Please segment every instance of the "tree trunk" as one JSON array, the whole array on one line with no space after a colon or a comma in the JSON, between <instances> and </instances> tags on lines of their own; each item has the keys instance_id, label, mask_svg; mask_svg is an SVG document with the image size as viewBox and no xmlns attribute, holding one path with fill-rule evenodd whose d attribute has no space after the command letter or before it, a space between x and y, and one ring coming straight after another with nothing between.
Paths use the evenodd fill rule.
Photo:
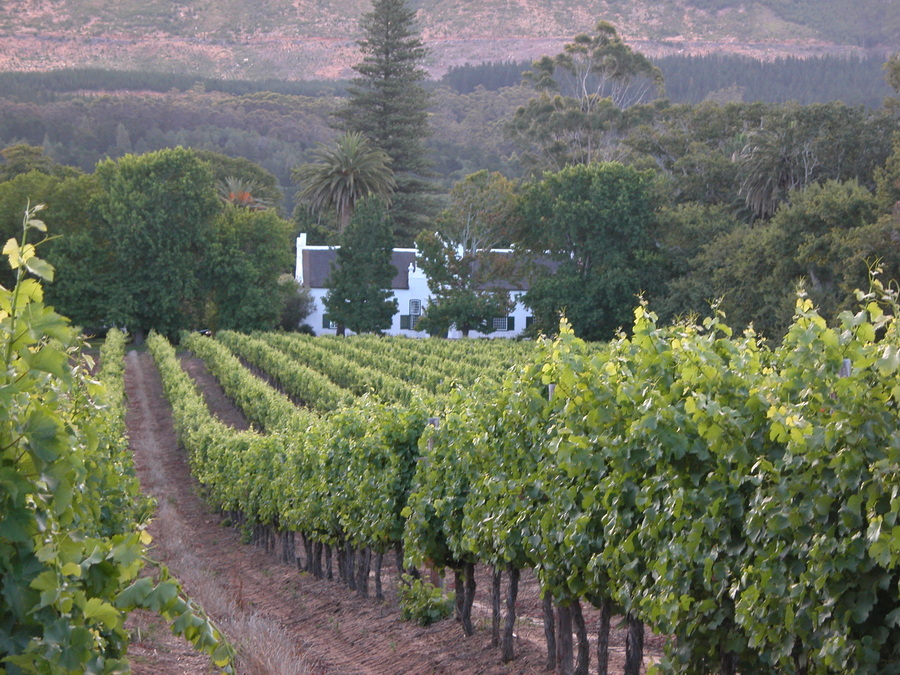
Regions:
<instances>
[{"instance_id":1,"label":"tree trunk","mask_svg":"<svg viewBox=\"0 0 900 675\"><path fill-rule=\"evenodd\" d=\"M545 592L542 599L543 618L545 638L547 647L547 660L545 668L548 672L556 669L556 653L557 649L556 632L556 627L552 597L549 593Z\"/></svg>"},{"instance_id":2,"label":"tree trunk","mask_svg":"<svg viewBox=\"0 0 900 675\"><path fill-rule=\"evenodd\" d=\"M737 659L734 652L727 651L723 651L720 660L720 675L736 675L737 671ZM804 669L797 668L795 672L799 674L806 671Z\"/></svg>"},{"instance_id":3,"label":"tree trunk","mask_svg":"<svg viewBox=\"0 0 900 675\"><path fill-rule=\"evenodd\" d=\"M502 571L499 565L494 565L492 572L492 585L491 589L492 611L491 636L491 646L496 647L500 646L500 624L501 618L500 614L501 600Z\"/></svg>"},{"instance_id":4,"label":"tree trunk","mask_svg":"<svg viewBox=\"0 0 900 675\"><path fill-rule=\"evenodd\" d=\"M465 573L465 597L463 619L463 627L466 637L474 635L474 629L471 617L472 609L476 587L475 572L475 567L474 563L466 563L464 567Z\"/></svg>"},{"instance_id":5,"label":"tree trunk","mask_svg":"<svg viewBox=\"0 0 900 675\"><path fill-rule=\"evenodd\" d=\"M375 557L375 597L377 601L383 601L384 599L382 584L382 569L384 556L382 552L378 552Z\"/></svg>"},{"instance_id":6,"label":"tree trunk","mask_svg":"<svg viewBox=\"0 0 900 675\"><path fill-rule=\"evenodd\" d=\"M589 669L590 653L590 649L587 630L580 602L576 599L571 606L574 626L576 635L578 640L577 653L577 657L575 669L575 675L588 675Z\"/></svg>"},{"instance_id":7,"label":"tree trunk","mask_svg":"<svg viewBox=\"0 0 900 675\"><path fill-rule=\"evenodd\" d=\"M335 554L337 558L338 578L340 582L346 584L347 573L346 564L346 557L344 547L337 547L335 550Z\"/></svg>"},{"instance_id":8,"label":"tree trunk","mask_svg":"<svg viewBox=\"0 0 900 675\"><path fill-rule=\"evenodd\" d=\"M313 545L313 559L312 563L313 569L313 574L316 579L322 579L323 575L322 570L322 550L323 546L322 542L316 541Z\"/></svg>"},{"instance_id":9,"label":"tree trunk","mask_svg":"<svg viewBox=\"0 0 900 675\"><path fill-rule=\"evenodd\" d=\"M639 675L643 657L644 623L628 613L627 617L626 652L626 659L624 671L624 675Z\"/></svg>"},{"instance_id":10,"label":"tree trunk","mask_svg":"<svg viewBox=\"0 0 900 675\"><path fill-rule=\"evenodd\" d=\"M401 542L396 542L394 547L395 557L395 565L397 570L398 580L400 576L404 572L403 563L403 547Z\"/></svg>"},{"instance_id":11,"label":"tree trunk","mask_svg":"<svg viewBox=\"0 0 900 675\"><path fill-rule=\"evenodd\" d=\"M801 644L799 640L795 640L792 652L792 658L795 665L794 672L797 675L808 675L808 659L807 659Z\"/></svg>"},{"instance_id":12,"label":"tree trunk","mask_svg":"<svg viewBox=\"0 0 900 675\"><path fill-rule=\"evenodd\" d=\"M455 603L454 614L457 621L462 622L463 618L463 609L465 602L465 588L462 568L456 568L454 571L454 581Z\"/></svg>"},{"instance_id":13,"label":"tree trunk","mask_svg":"<svg viewBox=\"0 0 900 675\"><path fill-rule=\"evenodd\" d=\"M345 554L345 564L346 576L345 581L348 587L352 590L357 590L356 585L355 567L356 553L352 546L348 543L344 546Z\"/></svg>"},{"instance_id":14,"label":"tree trunk","mask_svg":"<svg viewBox=\"0 0 900 675\"><path fill-rule=\"evenodd\" d=\"M611 602L608 598L604 598L601 602L599 616L597 626L597 657L598 661L597 670L597 675L608 675L608 665L609 643L611 612Z\"/></svg>"},{"instance_id":15,"label":"tree trunk","mask_svg":"<svg viewBox=\"0 0 900 675\"><path fill-rule=\"evenodd\" d=\"M325 562L325 577L328 581L333 580L333 547L329 545L324 546Z\"/></svg>"},{"instance_id":16,"label":"tree trunk","mask_svg":"<svg viewBox=\"0 0 900 675\"><path fill-rule=\"evenodd\" d=\"M572 614L571 607L558 605L557 608L557 655L556 659L557 663L557 672L561 675L574 675L574 651L572 627Z\"/></svg>"},{"instance_id":17,"label":"tree trunk","mask_svg":"<svg viewBox=\"0 0 900 675\"><path fill-rule=\"evenodd\" d=\"M367 547L358 551L357 558L357 577L356 582L358 595L367 599L368 595L369 577L371 562L371 550Z\"/></svg>"},{"instance_id":18,"label":"tree trunk","mask_svg":"<svg viewBox=\"0 0 900 675\"><path fill-rule=\"evenodd\" d=\"M280 541L281 559L282 563L287 563L291 562L292 555L291 548L293 541L293 533L286 530L281 530L278 535Z\"/></svg>"},{"instance_id":19,"label":"tree trunk","mask_svg":"<svg viewBox=\"0 0 900 675\"><path fill-rule=\"evenodd\" d=\"M351 220L354 208L353 205L348 203L343 205L339 210L339 235L342 235L346 230Z\"/></svg>"},{"instance_id":20,"label":"tree trunk","mask_svg":"<svg viewBox=\"0 0 900 675\"><path fill-rule=\"evenodd\" d=\"M310 574L314 574L312 563L314 552L314 544L308 535L304 534L303 541L306 558L303 570Z\"/></svg>"},{"instance_id":21,"label":"tree trunk","mask_svg":"<svg viewBox=\"0 0 900 675\"><path fill-rule=\"evenodd\" d=\"M516 619L516 605L520 575L520 569L510 564L507 569L508 577L507 604L506 617L502 639L501 659L505 663L512 661L515 657L514 642L514 630Z\"/></svg>"}]
</instances>

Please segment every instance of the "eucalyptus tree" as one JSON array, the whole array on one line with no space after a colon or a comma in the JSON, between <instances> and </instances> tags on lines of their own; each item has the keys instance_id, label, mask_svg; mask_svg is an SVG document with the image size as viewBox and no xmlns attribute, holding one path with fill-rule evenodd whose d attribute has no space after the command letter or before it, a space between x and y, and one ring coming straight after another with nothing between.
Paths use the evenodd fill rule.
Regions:
<instances>
[{"instance_id":1,"label":"eucalyptus tree","mask_svg":"<svg viewBox=\"0 0 900 675\"><path fill-rule=\"evenodd\" d=\"M495 252L493 248L510 240L518 200L513 183L498 172L479 171L458 182L451 191L449 207L442 212L436 222L436 232L422 232L416 239L420 264L428 279L431 296L418 327L433 334L445 334L453 324L467 337L471 329L486 334L494 330L494 319L507 316L516 304L510 299L509 288L515 264L509 255Z\"/></svg>"},{"instance_id":2,"label":"eucalyptus tree","mask_svg":"<svg viewBox=\"0 0 900 675\"><path fill-rule=\"evenodd\" d=\"M299 197L307 202L312 211L322 212L336 209L341 234L345 231L350 222L357 203L365 197L372 196L379 197L389 202L392 194L397 185L391 166L391 158L382 150L373 146L362 133L350 131L340 135L332 146L320 144L313 152L315 161L295 168L292 173L293 181L300 184Z\"/></svg>"},{"instance_id":3,"label":"eucalyptus tree","mask_svg":"<svg viewBox=\"0 0 900 675\"><path fill-rule=\"evenodd\" d=\"M520 147L526 160L533 168L558 170L567 165L621 159L622 147L615 143L625 129L648 112L641 104L648 102L653 91L659 96L665 91L662 72L644 55L631 49L621 38L612 24L602 21L595 26L596 35L578 34L556 57L545 56L534 63L531 70L524 73L524 79L533 86L539 95L517 110L506 131Z\"/></svg>"}]
</instances>

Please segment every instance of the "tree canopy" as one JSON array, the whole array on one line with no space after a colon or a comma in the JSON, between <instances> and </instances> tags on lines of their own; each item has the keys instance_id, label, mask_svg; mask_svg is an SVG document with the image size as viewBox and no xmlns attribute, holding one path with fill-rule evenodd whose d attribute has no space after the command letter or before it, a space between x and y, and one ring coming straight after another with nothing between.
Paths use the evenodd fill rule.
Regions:
<instances>
[{"instance_id":1,"label":"tree canopy","mask_svg":"<svg viewBox=\"0 0 900 675\"><path fill-rule=\"evenodd\" d=\"M226 330L270 330L280 322L282 309L296 292L296 285L281 283L280 274L290 269L293 263L292 246L294 232L291 223L279 217L273 209L257 210L230 205L221 211L214 224L214 232L203 282L210 304L205 309L206 328Z\"/></svg>"},{"instance_id":2,"label":"tree canopy","mask_svg":"<svg viewBox=\"0 0 900 675\"><path fill-rule=\"evenodd\" d=\"M432 334L444 336L453 325L466 337L472 329L482 333L494 332L494 318L506 318L513 306L509 293L509 284L516 270L509 255L495 253L492 249L510 241L516 214L517 197L513 183L497 172L478 171L458 182L451 191L449 207L442 212L436 222L436 232L422 232L416 240L420 264L427 277L432 294L417 327Z\"/></svg>"},{"instance_id":3,"label":"tree canopy","mask_svg":"<svg viewBox=\"0 0 900 675\"><path fill-rule=\"evenodd\" d=\"M176 147L139 156L127 155L118 161L108 160L99 164L95 173L102 190L95 203L115 275L107 301L107 321L114 325L125 325L132 333L139 334L153 328L162 333L172 335L189 326L202 308L201 293L205 262L213 232L213 221L220 207L215 195L212 172L192 151Z\"/></svg>"},{"instance_id":4,"label":"tree canopy","mask_svg":"<svg viewBox=\"0 0 900 675\"><path fill-rule=\"evenodd\" d=\"M533 170L560 169L569 164L594 162L621 158L616 141L627 127L635 123L643 108L626 112L628 108L647 101L651 90L662 96L664 88L662 72L644 56L627 46L610 23L602 21L595 26L596 35L579 34L554 57L546 56L534 62L531 70L524 73L525 81L531 83L539 95L517 110L507 126L507 132L522 150L524 159Z\"/></svg>"},{"instance_id":5,"label":"tree canopy","mask_svg":"<svg viewBox=\"0 0 900 675\"><path fill-rule=\"evenodd\" d=\"M431 134L428 119L429 92L421 85L428 75L422 67L428 52L417 32L415 13L404 0L374 0L371 11L362 16L360 26L364 36L358 43L364 59L353 67L358 74L348 89L349 97L345 106L336 113L344 130L361 133L390 157L397 184L392 213L398 242L410 242L423 225L427 212L426 200L422 197L429 189L425 178L428 167L424 140Z\"/></svg>"},{"instance_id":6,"label":"tree canopy","mask_svg":"<svg viewBox=\"0 0 900 675\"><path fill-rule=\"evenodd\" d=\"M378 197L388 203L397 184L391 166L391 158L382 150L371 145L367 138L360 133L351 131L341 135L332 146L320 144L313 154L315 161L298 167L293 171L293 179L301 186L299 197L308 204L310 209L315 212L336 211L339 223L338 234L343 234L350 222L357 203L368 196Z\"/></svg>"},{"instance_id":7,"label":"tree canopy","mask_svg":"<svg viewBox=\"0 0 900 675\"><path fill-rule=\"evenodd\" d=\"M323 301L330 320L338 326L338 333L343 334L345 328L357 333L379 333L389 328L398 305L391 291L392 281L397 272L391 261L393 246L391 222L382 202L375 198L368 198L361 203L340 239L340 244L327 283L328 291Z\"/></svg>"},{"instance_id":8,"label":"tree canopy","mask_svg":"<svg viewBox=\"0 0 900 675\"><path fill-rule=\"evenodd\" d=\"M545 173L542 179L525 186L521 206L521 229L519 240L536 257L550 256L556 263L555 273L538 276L525 296L525 303L534 310L534 329L551 334L557 330L561 313L567 317L576 333L588 339L610 339L617 329L627 324L638 293L658 284L656 270L659 264L652 235L654 204L654 172L637 170L618 163L596 163L568 167L556 173Z\"/></svg>"}]
</instances>

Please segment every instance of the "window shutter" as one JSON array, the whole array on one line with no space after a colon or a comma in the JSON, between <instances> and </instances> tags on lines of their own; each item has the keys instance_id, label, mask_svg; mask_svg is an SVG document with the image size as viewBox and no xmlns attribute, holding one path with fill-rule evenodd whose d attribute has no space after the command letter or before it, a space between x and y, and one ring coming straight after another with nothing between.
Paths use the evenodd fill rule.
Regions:
<instances>
[{"instance_id":1,"label":"window shutter","mask_svg":"<svg viewBox=\"0 0 900 675\"><path fill-rule=\"evenodd\" d=\"M410 315L400 315L400 330L409 330L411 326Z\"/></svg>"},{"instance_id":2,"label":"window shutter","mask_svg":"<svg viewBox=\"0 0 900 675\"><path fill-rule=\"evenodd\" d=\"M531 316L526 316L525 321L525 329L529 328L533 325L534 319L533 315L529 315Z\"/></svg>"},{"instance_id":3,"label":"window shutter","mask_svg":"<svg viewBox=\"0 0 900 675\"><path fill-rule=\"evenodd\" d=\"M507 319L507 330L510 331L514 331L515 329L515 317L510 315Z\"/></svg>"},{"instance_id":4,"label":"window shutter","mask_svg":"<svg viewBox=\"0 0 900 675\"><path fill-rule=\"evenodd\" d=\"M322 323L322 328L325 329L330 329L331 327L331 322L330 315L326 314L323 314Z\"/></svg>"}]
</instances>

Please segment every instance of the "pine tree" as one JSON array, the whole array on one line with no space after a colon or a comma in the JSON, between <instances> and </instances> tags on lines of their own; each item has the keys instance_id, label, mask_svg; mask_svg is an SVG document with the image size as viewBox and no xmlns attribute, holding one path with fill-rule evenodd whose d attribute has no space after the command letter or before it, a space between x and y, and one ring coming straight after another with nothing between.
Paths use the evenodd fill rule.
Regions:
<instances>
[{"instance_id":1,"label":"pine tree","mask_svg":"<svg viewBox=\"0 0 900 675\"><path fill-rule=\"evenodd\" d=\"M428 181L424 178L428 168L423 140L430 134L427 109L431 97L421 84L428 74L420 67L428 53L415 27L415 12L409 8L404 0L373 0L372 11L363 16L360 23L364 38L358 42L364 59L353 68L358 74L348 91L350 95L347 105L337 113L343 129L361 133L390 156L397 183L391 210L397 243L409 244L423 226L428 215Z\"/></svg>"},{"instance_id":2,"label":"pine tree","mask_svg":"<svg viewBox=\"0 0 900 675\"><path fill-rule=\"evenodd\" d=\"M393 316L397 310L397 302L391 291L391 283L398 270L391 264L393 244L391 222L380 199L369 198L360 203L349 225L340 238L340 246L327 283L328 291L323 301L331 321L338 325L338 334L343 334L345 328L357 333L373 332L380 333L391 326Z\"/></svg>"}]
</instances>

